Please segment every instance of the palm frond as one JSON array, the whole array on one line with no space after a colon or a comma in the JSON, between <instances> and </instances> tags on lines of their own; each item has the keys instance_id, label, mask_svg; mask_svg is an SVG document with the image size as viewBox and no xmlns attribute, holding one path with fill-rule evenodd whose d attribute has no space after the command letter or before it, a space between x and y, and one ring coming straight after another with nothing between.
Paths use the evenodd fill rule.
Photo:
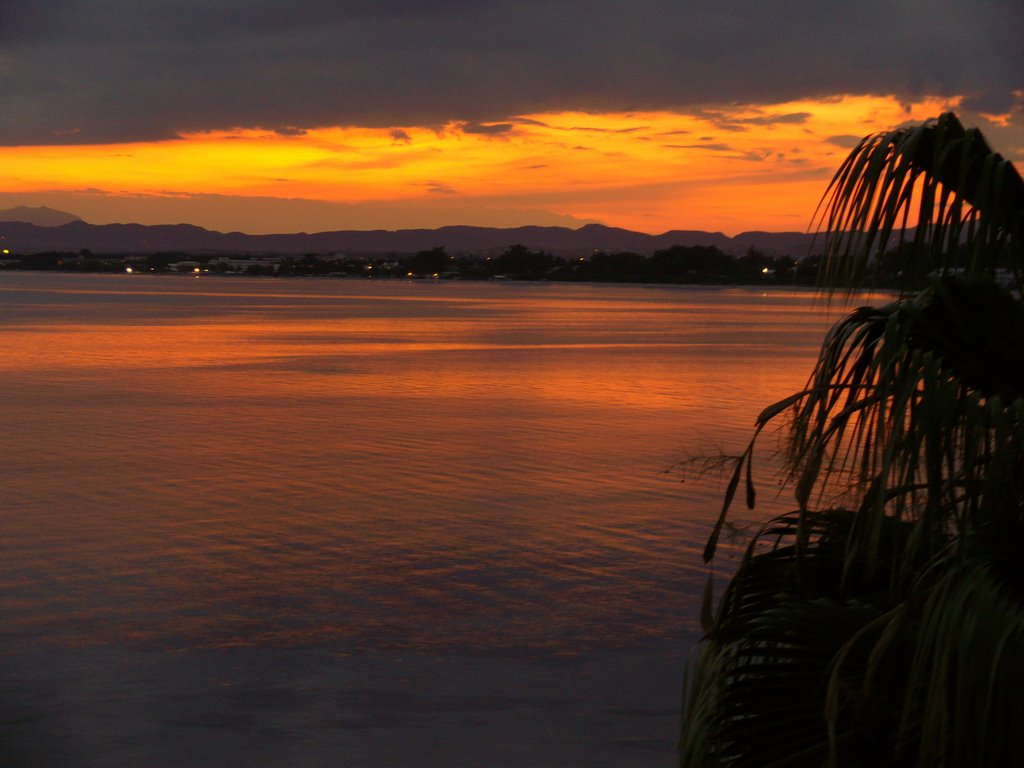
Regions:
<instances>
[{"instance_id":1,"label":"palm frond","mask_svg":"<svg viewBox=\"0 0 1024 768\"><path fill-rule=\"evenodd\" d=\"M731 581L708 633L707 643L688 683L685 705L687 715L680 751L683 766L800 766L825 763L831 744L823 707L836 657L851 638L878 618L884 610L873 599L882 594L869 580L852 589L842 576L842 546L854 515L840 509L807 515L796 512L770 520L752 542L735 577ZM843 728L843 733L864 727L859 719ZM848 751L858 752L857 740L851 740ZM846 665L843 674L850 674L851 664Z\"/></svg>"},{"instance_id":2,"label":"palm frond","mask_svg":"<svg viewBox=\"0 0 1024 768\"><path fill-rule=\"evenodd\" d=\"M706 644L688 679L680 753L682 766L920 765L944 768L1024 764L1024 745L1015 734L1024 713L1024 570L1018 550L1024 531L1024 186L1014 166L992 151L978 131L964 129L952 114L920 126L865 138L841 166L824 197L820 223L826 234L825 280L832 288L856 288L876 277L892 257L912 292L883 307L859 307L830 329L806 387L761 412L753 439L736 463L704 557L711 560L731 505L743 483L749 507L756 502L751 471L757 435L773 419L788 418L788 477L799 509L768 521L754 538L715 610L709 590L702 613Z\"/></svg>"},{"instance_id":3,"label":"palm frond","mask_svg":"<svg viewBox=\"0 0 1024 768\"><path fill-rule=\"evenodd\" d=\"M895 269L902 273L904 285L915 288L928 273L990 275L1004 267L1018 288L1024 273L1024 181L1012 163L993 151L977 128L965 129L952 112L924 124L865 137L853 151L834 176L815 215L818 231L825 234L823 282L832 288L859 289L876 278L889 250L896 251Z\"/></svg>"},{"instance_id":4,"label":"palm frond","mask_svg":"<svg viewBox=\"0 0 1024 768\"><path fill-rule=\"evenodd\" d=\"M1016 732L1024 718L1024 702L1020 694L1024 686L1024 610L1019 589L1010 588L983 561L969 560L949 568L928 592L920 617L918 634L905 696L902 730L905 741L914 744L918 765L975 768L997 765L1024 765L1024 745Z\"/></svg>"}]
</instances>

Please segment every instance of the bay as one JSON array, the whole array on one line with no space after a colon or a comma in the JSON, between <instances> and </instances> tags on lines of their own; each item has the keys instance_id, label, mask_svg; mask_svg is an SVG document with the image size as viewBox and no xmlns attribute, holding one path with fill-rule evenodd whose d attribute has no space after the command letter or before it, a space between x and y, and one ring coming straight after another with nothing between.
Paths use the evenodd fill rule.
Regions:
<instances>
[{"instance_id":1,"label":"bay","mask_svg":"<svg viewBox=\"0 0 1024 768\"><path fill-rule=\"evenodd\" d=\"M678 466L692 457L742 451L758 411L803 385L829 320L810 292L792 289L218 278L167 276L0 273L0 453L3 469L0 491L0 631L2 727L20 765L671 765L683 665L697 638L697 603L708 572L699 553L720 507L723 480ZM789 503L765 470L758 516Z\"/></svg>"}]
</instances>

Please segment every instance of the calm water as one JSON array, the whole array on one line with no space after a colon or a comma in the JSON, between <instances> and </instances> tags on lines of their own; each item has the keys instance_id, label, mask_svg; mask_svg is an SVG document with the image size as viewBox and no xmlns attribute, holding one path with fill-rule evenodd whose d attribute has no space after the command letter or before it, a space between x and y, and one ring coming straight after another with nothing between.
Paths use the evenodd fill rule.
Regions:
<instances>
[{"instance_id":1,"label":"calm water","mask_svg":"<svg viewBox=\"0 0 1024 768\"><path fill-rule=\"evenodd\" d=\"M8 673L0 681L0 736L10 745L6 765L671 765L683 661L694 639L697 597L707 573L698 557L719 502L722 478L681 480L669 467L694 454L741 450L757 411L803 384L827 323L809 293L778 290L516 284L278 280L0 273L0 461L0 649Z\"/></svg>"}]
</instances>

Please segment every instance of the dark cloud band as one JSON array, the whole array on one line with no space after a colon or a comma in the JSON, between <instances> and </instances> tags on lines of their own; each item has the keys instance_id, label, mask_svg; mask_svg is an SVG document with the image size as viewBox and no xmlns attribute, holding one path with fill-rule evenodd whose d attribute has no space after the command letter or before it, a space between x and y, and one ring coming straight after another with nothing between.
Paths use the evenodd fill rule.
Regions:
<instances>
[{"instance_id":1,"label":"dark cloud band","mask_svg":"<svg viewBox=\"0 0 1024 768\"><path fill-rule=\"evenodd\" d=\"M812 0L695 2L614 0L507 3L496 0L308 0L301 5L267 0L227 0L213 4L196 0L99 0L93 3L56 0L43 4L0 3L0 86L4 95L0 139L4 144L88 142L166 138L187 131L249 127L292 132L324 125L355 124L387 127L465 122L467 131L498 134L508 131L516 116L555 110L620 111L664 108L690 110L717 103L769 103L841 93L895 94L902 97L964 94L976 110L1004 112L1024 86L1024 48L1016 38L1024 12L1018 0L983 0L975 4L936 0L922 16L919 3L901 0L840 4ZM780 118L798 123L800 114Z\"/></svg>"}]
</instances>

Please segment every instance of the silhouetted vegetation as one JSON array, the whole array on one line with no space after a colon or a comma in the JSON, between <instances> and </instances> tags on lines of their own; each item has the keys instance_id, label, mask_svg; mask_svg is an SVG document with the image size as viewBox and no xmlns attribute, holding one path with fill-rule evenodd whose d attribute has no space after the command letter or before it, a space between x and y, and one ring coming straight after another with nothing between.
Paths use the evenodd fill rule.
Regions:
<instances>
[{"instance_id":1,"label":"silhouetted vegetation","mask_svg":"<svg viewBox=\"0 0 1024 768\"><path fill-rule=\"evenodd\" d=\"M867 137L847 158L826 193L822 226L828 232L822 277L829 294L897 281L907 292L889 305L858 308L831 329L805 388L761 412L752 442L736 463L719 519L704 553L711 561L732 501L744 485L749 507L756 501L749 467L757 434L777 417L788 419L785 461L797 509L763 523L716 608L705 595L703 653L692 668L684 708L680 763L687 767L834 766L932 766L948 768L1024 765L1024 744L1016 730L1024 719L1024 574L1021 562L1024 523L1024 182L1012 164L990 149L978 130L967 130L950 113L922 126ZM922 216L913 234L898 230L908 211ZM883 254L895 234L898 246Z\"/></svg>"},{"instance_id":2,"label":"silhouetted vegetation","mask_svg":"<svg viewBox=\"0 0 1024 768\"><path fill-rule=\"evenodd\" d=\"M583 256L563 257L516 243L498 255L476 254L450 254L442 245L412 254L386 254L222 255L167 252L138 255L95 255L85 251L77 253L8 254L1 267L15 269L108 272L127 270L162 273L199 271L203 273L287 277L315 276L326 277L397 278L486 280L499 279L642 283L711 284L814 284L820 257L771 256L752 248L741 257L730 256L713 246L673 246L648 256L630 252L596 252Z\"/></svg>"},{"instance_id":3,"label":"silhouetted vegetation","mask_svg":"<svg viewBox=\"0 0 1024 768\"><path fill-rule=\"evenodd\" d=\"M449 271L453 266L452 262L454 258L447 253L444 247L438 246L432 249L417 252L414 256L405 261L406 268L416 274L431 274Z\"/></svg>"}]
</instances>

